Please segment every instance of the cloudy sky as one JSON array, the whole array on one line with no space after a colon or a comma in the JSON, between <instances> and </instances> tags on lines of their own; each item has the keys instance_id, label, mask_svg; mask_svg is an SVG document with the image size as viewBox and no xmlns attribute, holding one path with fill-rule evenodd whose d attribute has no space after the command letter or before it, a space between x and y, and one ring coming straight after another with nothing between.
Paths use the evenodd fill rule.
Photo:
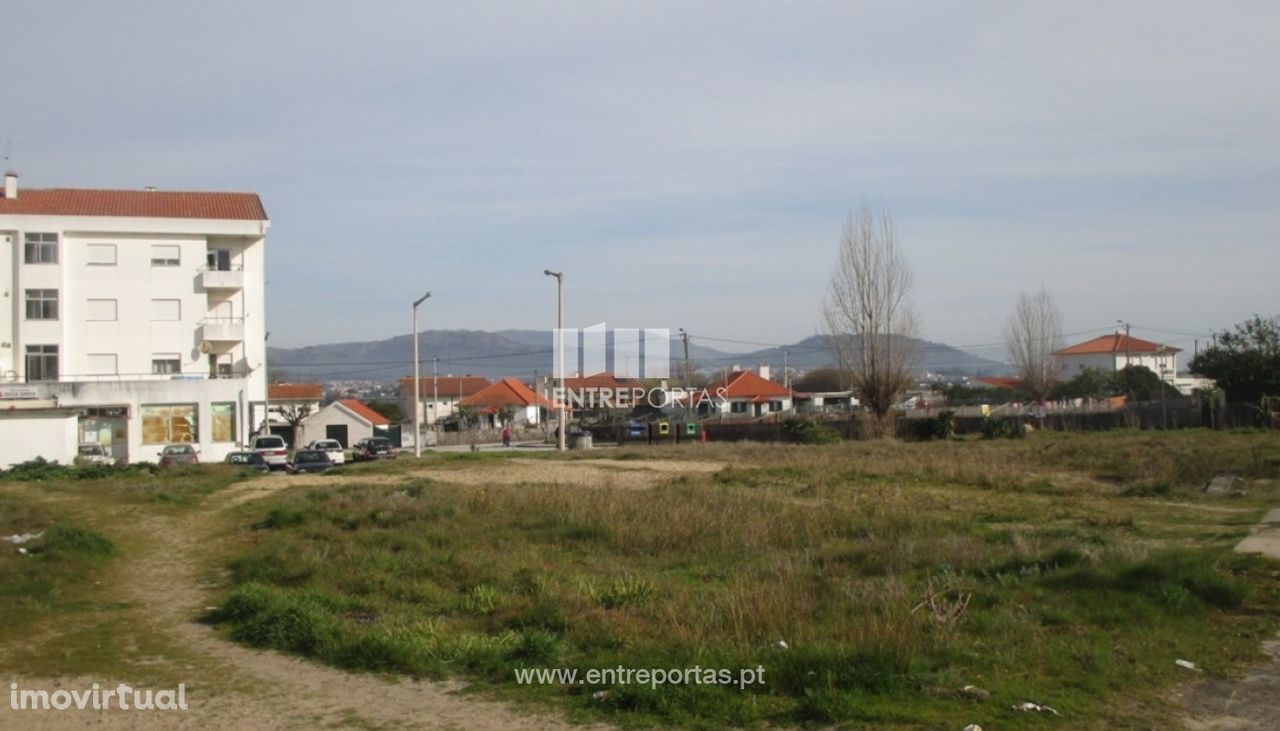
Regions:
<instances>
[{"instance_id":1,"label":"cloudy sky","mask_svg":"<svg viewBox=\"0 0 1280 731\"><path fill-rule=\"evenodd\" d=\"M1280 245L1280 5L1272 2L1026 3L783 2L309 2L107 3L5 0L0 30L6 80L0 127L24 186L250 190L261 194L270 216L268 291L273 346L374 339L410 331L410 301L429 288L424 327L493 329L549 327L555 316L554 286L542 269L565 270L568 324L685 328L699 336L785 343L813 334L842 223L864 202L891 212L912 265L924 336L958 345L993 343L1019 292L1045 286L1058 298L1069 332L1094 331L1126 318L1137 334L1180 344L1258 313L1276 315Z\"/></svg>"}]
</instances>

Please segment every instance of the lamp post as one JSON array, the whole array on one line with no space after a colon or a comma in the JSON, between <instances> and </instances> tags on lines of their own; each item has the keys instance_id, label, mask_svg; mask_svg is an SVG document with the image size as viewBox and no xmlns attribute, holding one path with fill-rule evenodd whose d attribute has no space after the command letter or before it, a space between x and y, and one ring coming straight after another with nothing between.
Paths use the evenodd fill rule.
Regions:
<instances>
[{"instance_id":1,"label":"lamp post","mask_svg":"<svg viewBox=\"0 0 1280 731\"><path fill-rule=\"evenodd\" d=\"M556 353L555 359L559 365L560 402L558 409L558 429L557 450L563 453L566 449L565 376L563 332L563 286L564 276L563 272L554 272L548 269L543 274L556 278L557 284L558 301L557 310Z\"/></svg>"},{"instance_id":2,"label":"lamp post","mask_svg":"<svg viewBox=\"0 0 1280 731\"><path fill-rule=\"evenodd\" d=\"M414 439L414 458L420 457L421 451L421 429L420 424L421 416L419 362L419 344L418 307L432 295L428 290L423 296L412 303L413 340L414 358L414 405L413 409Z\"/></svg>"}]
</instances>

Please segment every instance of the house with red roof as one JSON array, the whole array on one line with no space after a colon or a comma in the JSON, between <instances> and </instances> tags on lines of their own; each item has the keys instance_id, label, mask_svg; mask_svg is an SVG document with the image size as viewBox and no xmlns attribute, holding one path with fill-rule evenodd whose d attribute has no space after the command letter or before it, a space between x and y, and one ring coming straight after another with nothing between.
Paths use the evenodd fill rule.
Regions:
<instances>
[{"instance_id":1,"label":"house with red roof","mask_svg":"<svg viewBox=\"0 0 1280 731\"><path fill-rule=\"evenodd\" d=\"M1177 375L1177 355L1182 349L1116 332L1102 336L1058 350L1053 354L1057 364L1060 380L1069 380L1089 367L1109 372L1121 370L1129 365L1146 367L1166 381L1173 383Z\"/></svg>"},{"instance_id":2,"label":"house with red roof","mask_svg":"<svg viewBox=\"0 0 1280 731\"><path fill-rule=\"evenodd\" d=\"M513 423L520 426L535 425L540 422L542 410L551 408L551 402L539 395L517 379L508 377L495 382L459 402L458 407L473 409L481 418L481 425L492 429L501 426L503 414L509 414Z\"/></svg>"},{"instance_id":3,"label":"house with red roof","mask_svg":"<svg viewBox=\"0 0 1280 731\"><path fill-rule=\"evenodd\" d=\"M391 425L388 419L356 399L343 399L332 402L304 421L301 429L300 444L307 444L313 441L324 439L336 439L346 448L351 448L353 444L361 439L377 436L387 436Z\"/></svg>"},{"instance_id":4,"label":"house with red roof","mask_svg":"<svg viewBox=\"0 0 1280 731\"><path fill-rule=\"evenodd\" d=\"M266 422L265 239L271 221L255 193L25 187L16 174L6 173L0 197L0 279L7 294L0 326L0 426L0 467L37 456L67 462L76 457L78 442L95 442L119 460L152 461L167 443L194 444L202 461L217 461L246 442Z\"/></svg>"},{"instance_id":5,"label":"house with red roof","mask_svg":"<svg viewBox=\"0 0 1280 731\"><path fill-rule=\"evenodd\" d=\"M459 402L491 385L490 380L482 376L466 375L460 376L447 375L419 377L419 417L423 425L427 426L452 417ZM414 417L414 399L413 376L401 377L399 384L398 400L402 410L408 419L412 421Z\"/></svg>"},{"instance_id":6,"label":"house with red roof","mask_svg":"<svg viewBox=\"0 0 1280 731\"><path fill-rule=\"evenodd\" d=\"M736 370L695 395L694 400L700 414L754 417L791 412L794 407L794 393L788 388L752 371Z\"/></svg>"}]
</instances>

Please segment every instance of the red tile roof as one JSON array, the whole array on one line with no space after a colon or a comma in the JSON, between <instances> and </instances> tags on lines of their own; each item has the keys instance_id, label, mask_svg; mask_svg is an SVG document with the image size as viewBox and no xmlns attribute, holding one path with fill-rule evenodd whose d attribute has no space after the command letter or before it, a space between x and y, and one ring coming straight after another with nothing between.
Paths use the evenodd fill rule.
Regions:
<instances>
[{"instance_id":1,"label":"red tile roof","mask_svg":"<svg viewBox=\"0 0 1280 731\"><path fill-rule=\"evenodd\" d=\"M725 398L731 398L790 397L791 391L785 387L762 377L751 371L736 371L717 385L725 387ZM713 394L716 389L712 388Z\"/></svg>"},{"instance_id":2,"label":"red tile roof","mask_svg":"<svg viewBox=\"0 0 1280 731\"><path fill-rule=\"evenodd\" d=\"M628 378L619 378L611 373L602 373L584 377L565 377L565 388L570 390L589 389L611 389L630 388L641 384L641 380ZM558 379L553 378L550 382L553 386L558 386Z\"/></svg>"},{"instance_id":3,"label":"red tile roof","mask_svg":"<svg viewBox=\"0 0 1280 731\"><path fill-rule=\"evenodd\" d=\"M1025 383L1025 379L1014 377L994 376L992 377L980 377L975 379L980 383L998 388L1006 388L1011 389L1024 387Z\"/></svg>"},{"instance_id":4,"label":"red tile roof","mask_svg":"<svg viewBox=\"0 0 1280 731\"><path fill-rule=\"evenodd\" d=\"M534 405L551 406L550 402L546 399L537 395L529 388L515 378L504 378L459 402L460 406L476 407L482 410L492 407L510 406L519 407Z\"/></svg>"},{"instance_id":5,"label":"red tile roof","mask_svg":"<svg viewBox=\"0 0 1280 731\"><path fill-rule=\"evenodd\" d=\"M1117 333L1113 333L1095 338L1079 344L1073 345L1055 352L1054 355L1074 355L1120 353L1158 353L1162 348L1165 352L1172 353L1181 352L1181 349Z\"/></svg>"},{"instance_id":6,"label":"red tile roof","mask_svg":"<svg viewBox=\"0 0 1280 731\"><path fill-rule=\"evenodd\" d=\"M693 403L697 404L707 399L729 399L748 400L754 403L762 403L782 398L793 397L793 392L782 385L764 378L751 371L735 371L726 378L719 381L691 394ZM679 399L676 403L683 403L683 399Z\"/></svg>"},{"instance_id":7,"label":"red tile roof","mask_svg":"<svg viewBox=\"0 0 1280 731\"><path fill-rule=\"evenodd\" d=\"M370 422L375 426L385 426L390 424L388 419L359 401L352 399L344 399L336 402L352 412Z\"/></svg>"},{"instance_id":8,"label":"red tile roof","mask_svg":"<svg viewBox=\"0 0 1280 731\"><path fill-rule=\"evenodd\" d=\"M281 383L268 385L268 399L273 400L295 400L318 401L323 398L324 393L323 384L291 384Z\"/></svg>"},{"instance_id":9,"label":"red tile roof","mask_svg":"<svg viewBox=\"0 0 1280 731\"><path fill-rule=\"evenodd\" d=\"M457 398L460 392L464 398L474 394L489 386L491 382L487 378L467 375L458 377L452 376L440 376L435 381L435 392L442 398ZM433 378L429 377L419 377L419 396L424 399L430 399L433 393ZM400 392L412 399L413 381L412 376L400 378Z\"/></svg>"},{"instance_id":10,"label":"red tile roof","mask_svg":"<svg viewBox=\"0 0 1280 731\"><path fill-rule=\"evenodd\" d=\"M0 215L48 215L239 220L266 221L268 217L258 195L252 193L152 191L76 189L19 189L17 196L11 200L0 195Z\"/></svg>"}]
</instances>

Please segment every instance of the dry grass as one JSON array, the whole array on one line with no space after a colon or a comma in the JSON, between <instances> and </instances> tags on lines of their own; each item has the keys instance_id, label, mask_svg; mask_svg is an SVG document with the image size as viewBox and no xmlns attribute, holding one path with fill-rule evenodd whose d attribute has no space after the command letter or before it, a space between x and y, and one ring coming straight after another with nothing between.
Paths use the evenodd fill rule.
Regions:
<instances>
[{"instance_id":1,"label":"dry grass","mask_svg":"<svg viewBox=\"0 0 1280 731\"><path fill-rule=\"evenodd\" d=\"M1191 433L1169 434L1037 435L1021 442L857 443L819 447L709 445L617 456L616 462L483 460L436 470L425 480L419 468L388 467L401 481L373 484L368 475L296 490L244 511L243 547L231 564L235 590L221 616L244 640L295 651L348 667L467 677L523 694L546 695L553 690L511 689L511 669L523 665L769 667L770 685L762 690L611 688L611 703L600 705L582 687L560 690L575 705L632 719L699 725L759 722L848 721L885 726L985 721L1011 727L1030 722L999 711L1028 698L1069 710L1079 720L1114 718L1121 698L1140 698L1144 722L1162 718L1154 699L1178 678L1168 653L1197 656L1205 665L1223 667L1247 655L1280 606L1275 577L1256 562L1230 557L1225 549L1247 530L1253 514L1219 510L1197 491L1201 482L1220 470L1247 476L1251 494L1231 507L1255 509L1276 498L1277 435ZM929 689L983 684L995 700L978 710ZM730 466L713 472L678 468L689 457ZM635 465L645 472L648 489L634 489ZM932 595L937 610L912 612ZM520 469L529 477L519 485L509 478Z\"/></svg>"}]
</instances>

